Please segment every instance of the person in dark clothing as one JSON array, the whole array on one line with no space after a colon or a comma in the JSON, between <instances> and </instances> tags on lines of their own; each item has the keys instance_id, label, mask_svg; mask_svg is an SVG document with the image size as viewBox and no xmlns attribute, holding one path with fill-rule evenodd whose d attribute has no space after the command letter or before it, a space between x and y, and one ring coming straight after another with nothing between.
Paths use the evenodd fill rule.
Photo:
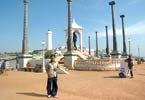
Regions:
<instances>
[{"instance_id":1,"label":"person in dark clothing","mask_svg":"<svg viewBox=\"0 0 145 100\"><path fill-rule=\"evenodd\" d=\"M128 66L130 73L132 79L133 77L133 61L131 57L131 55L128 56L130 57L125 60L128 64Z\"/></svg>"},{"instance_id":2,"label":"person in dark clothing","mask_svg":"<svg viewBox=\"0 0 145 100\"><path fill-rule=\"evenodd\" d=\"M57 81L57 75L56 70L57 72L59 65L58 67L58 62L55 61L55 55L51 55L51 60L46 66L46 71L48 76L47 85L47 95L49 99L51 96L55 98L59 97L57 95L58 86Z\"/></svg>"},{"instance_id":3,"label":"person in dark clothing","mask_svg":"<svg viewBox=\"0 0 145 100\"><path fill-rule=\"evenodd\" d=\"M6 74L6 60L4 60L1 65L1 72L4 73L5 72Z\"/></svg>"},{"instance_id":4,"label":"person in dark clothing","mask_svg":"<svg viewBox=\"0 0 145 100\"><path fill-rule=\"evenodd\" d=\"M76 36L75 32L73 32L73 39L74 47L77 51L76 41L77 43L77 34Z\"/></svg>"}]
</instances>

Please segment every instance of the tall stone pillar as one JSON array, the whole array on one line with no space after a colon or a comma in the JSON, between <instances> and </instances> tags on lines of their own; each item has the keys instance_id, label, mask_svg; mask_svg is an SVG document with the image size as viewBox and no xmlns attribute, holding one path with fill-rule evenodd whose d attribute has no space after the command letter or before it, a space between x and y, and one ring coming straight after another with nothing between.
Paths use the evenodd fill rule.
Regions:
<instances>
[{"instance_id":1,"label":"tall stone pillar","mask_svg":"<svg viewBox=\"0 0 145 100\"><path fill-rule=\"evenodd\" d=\"M99 57L98 52L98 32L96 32L96 57Z\"/></svg>"},{"instance_id":2,"label":"tall stone pillar","mask_svg":"<svg viewBox=\"0 0 145 100\"><path fill-rule=\"evenodd\" d=\"M72 48L73 50L72 45L72 7L71 9L72 5L72 0L67 0L68 4L68 32L67 47L67 51L64 55L64 66L70 69L74 69L74 63L76 59L77 61L77 54L73 53L73 52Z\"/></svg>"},{"instance_id":3,"label":"tall stone pillar","mask_svg":"<svg viewBox=\"0 0 145 100\"><path fill-rule=\"evenodd\" d=\"M125 57L127 56L126 47L125 34L124 21L124 19L125 15L120 15L120 16L122 23L122 29L123 41L123 51L122 56L126 56Z\"/></svg>"},{"instance_id":4,"label":"tall stone pillar","mask_svg":"<svg viewBox=\"0 0 145 100\"><path fill-rule=\"evenodd\" d=\"M67 47L68 47L67 50L68 52L72 52L72 0L67 0L68 4L68 34Z\"/></svg>"},{"instance_id":5,"label":"tall stone pillar","mask_svg":"<svg viewBox=\"0 0 145 100\"><path fill-rule=\"evenodd\" d=\"M24 54L28 54L29 53L28 42L28 0L24 0L24 24L23 37L23 42L22 53Z\"/></svg>"},{"instance_id":6,"label":"tall stone pillar","mask_svg":"<svg viewBox=\"0 0 145 100\"><path fill-rule=\"evenodd\" d=\"M115 22L114 13L114 9L115 1L111 1L110 3L109 1L109 4L111 7L112 21L113 35L113 51L111 53L112 57L116 57L115 58L119 56L117 55L121 55L120 54L117 49L117 42L116 35Z\"/></svg>"},{"instance_id":7,"label":"tall stone pillar","mask_svg":"<svg viewBox=\"0 0 145 100\"><path fill-rule=\"evenodd\" d=\"M88 36L88 41L89 51L89 55L91 55L91 51L90 40L90 36Z\"/></svg>"},{"instance_id":8,"label":"tall stone pillar","mask_svg":"<svg viewBox=\"0 0 145 100\"><path fill-rule=\"evenodd\" d=\"M28 0L24 0L24 29L23 36L23 40L22 44L23 42L22 46L23 44L22 49L22 55L19 55L19 65L21 68L26 67L27 67L27 65L28 61L32 59L32 55L29 54L28 41Z\"/></svg>"},{"instance_id":9,"label":"tall stone pillar","mask_svg":"<svg viewBox=\"0 0 145 100\"><path fill-rule=\"evenodd\" d=\"M108 26L105 26L106 34L106 55L104 55L110 57L109 46L108 33Z\"/></svg>"},{"instance_id":10,"label":"tall stone pillar","mask_svg":"<svg viewBox=\"0 0 145 100\"><path fill-rule=\"evenodd\" d=\"M80 33L80 52L82 52L83 48L82 35L81 31Z\"/></svg>"}]
</instances>

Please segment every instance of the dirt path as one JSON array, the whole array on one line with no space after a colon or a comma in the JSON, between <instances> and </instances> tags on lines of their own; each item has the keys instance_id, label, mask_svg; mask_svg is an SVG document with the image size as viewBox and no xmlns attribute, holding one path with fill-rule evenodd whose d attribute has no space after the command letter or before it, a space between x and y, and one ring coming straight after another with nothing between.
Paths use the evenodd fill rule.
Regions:
<instances>
[{"instance_id":1,"label":"dirt path","mask_svg":"<svg viewBox=\"0 0 145 100\"><path fill-rule=\"evenodd\" d=\"M116 71L99 71L101 72L95 71L69 71L70 74L66 75L63 74L59 75L58 79L59 89L58 94L59 98L56 99L59 100L145 100L145 64L135 65L134 77L133 79L129 78L118 78L118 72ZM0 75L0 100L47 100L49 99L52 100L57 98L47 98L46 93L46 85L47 77L45 73L38 73L26 72L8 71L8 76L4 75Z\"/></svg>"}]
</instances>

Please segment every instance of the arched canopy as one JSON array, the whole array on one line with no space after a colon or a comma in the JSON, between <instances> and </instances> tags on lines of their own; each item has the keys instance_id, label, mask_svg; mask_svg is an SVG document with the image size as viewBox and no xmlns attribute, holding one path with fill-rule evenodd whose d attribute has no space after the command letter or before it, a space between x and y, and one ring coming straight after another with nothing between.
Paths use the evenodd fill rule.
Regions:
<instances>
[{"instance_id":1,"label":"arched canopy","mask_svg":"<svg viewBox=\"0 0 145 100\"><path fill-rule=\"evenodd\" d=\"M72 33L75 32L79 33L78 34L82 33L83 29L83 27L77 24L75 20L73 20L72 25ZM67 28L64 30L66 33L68 33Z\"/></svg>"},{"instance_id":2,"label":"arched canopy","mask_svg":"<svg viewBox=\"0 0 145 100\"><path fill-rule=\"evenodd\" d=\"M72 35L74 31L75 32L79 35L80 39L79 37L80 43L80 51L82 51L83 44L82 43L82 35L83 27L77 24L75 20L73 20L72 25L72 33L71 31ZM68 29L63 30L65 31L66 35L66 40L67 42L68 34Z\"/></svg>"}]
</instances>

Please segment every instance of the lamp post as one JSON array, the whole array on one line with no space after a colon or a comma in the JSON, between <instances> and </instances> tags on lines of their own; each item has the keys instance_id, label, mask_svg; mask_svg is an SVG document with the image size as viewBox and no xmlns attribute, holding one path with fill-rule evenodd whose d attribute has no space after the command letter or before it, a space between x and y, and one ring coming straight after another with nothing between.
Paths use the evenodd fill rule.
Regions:
<instances>
[{"instance_id":1,"label":"lamp post","mask_svg":"<svg viewBox=\"0 0 145 100\"><path fill-rule=\"evenodd\" d=\"M128 38L129 48L129 56L131 53L131 47L129 46L131 46L130 42L131 44L131 40L132 39Z\"/></svg>"},{"instance_id":2,"label":"lamp post","mask_svg":"<svg viewBox=\"0 0 145 100\"><path fill-rule=\"evenodd\" d=\"M46 72L45 67L45 41L43 41L41 42L42 46L42 71L45 72Z\"/></svg>"}]
</instances>

